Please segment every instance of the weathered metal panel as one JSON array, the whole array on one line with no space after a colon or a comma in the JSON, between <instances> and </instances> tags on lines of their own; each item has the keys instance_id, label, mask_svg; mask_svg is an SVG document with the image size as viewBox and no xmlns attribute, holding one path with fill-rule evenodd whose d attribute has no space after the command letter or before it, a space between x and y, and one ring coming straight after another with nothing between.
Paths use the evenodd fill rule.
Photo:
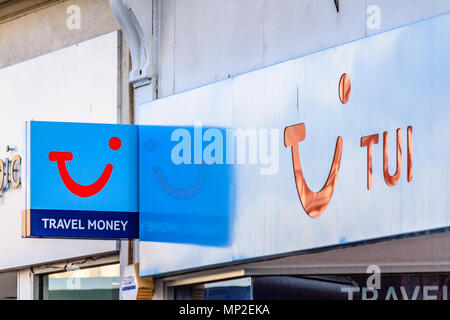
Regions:
<instances>
[{"instance_id":1,"label":"weathered metal panel","mask_svg":"<svg viewBox=\"0 0 450 320\"><path fill-rule=\"evenodd\" d=\"M141 105L139 111L139 123L170 126L194 126L194 121L202 121L202 126L254 130L259 133L266 132L268 136L258 135L259 139L265 141L279 130L277 152L273 153L279 155L278 170L263 175L261 169L266 168L260 156L256 164L233 164L233 195L235 200L230 243L226 246L215 246L174 243L140 242L141 275L149 275L221 263L397 235L449 226L450 138L450 13L400 28L238 76L189 91ZM317 218L310 218L299 199L293 167L291 148L284 146L284 131L286 127L304 123L306 138L298 144L300 160L305 181L311 190L317 192L324 186L330 170L338 137L342 138L342 154L336 184L326 210ZM390 186L386 183L383 172L383 133L387 131L388 143L387 148L389 175L393 176L396 169L396 129L401 129L402 170L396 185ZM372 147L372 187L368 190L367 173L367 147L361 147L361 138L377 134L379 142ZM348 103L342 104L339 97L339 80L345 72L351 80L351 93ZM408 165L413 179L408 179ZM408 139L408 131L411 126L412 132Z\"/></svg>"}]
</instances>

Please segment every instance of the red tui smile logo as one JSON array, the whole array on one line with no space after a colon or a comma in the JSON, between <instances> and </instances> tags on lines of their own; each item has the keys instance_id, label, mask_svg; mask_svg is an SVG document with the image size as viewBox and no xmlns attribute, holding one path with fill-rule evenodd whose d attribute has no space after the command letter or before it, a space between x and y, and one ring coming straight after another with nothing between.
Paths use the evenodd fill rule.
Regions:
<instances>
[{"instance_id":1,"label":"red tui smile logo","mask_svg":"<svg viewBox=\"0 0 450 320\"><path fill-rule=\"evenodd\" d=\"M103 172L96 182L92 184L84 186L79 184L73 180L68 171L66 165L66 161L73 161L73 154L70 152L49 152L49 160L57 163L59 173L64 184L70 192L80 197L89 197L93 196L101 191L105 187L109 180L111 176L113 170L113 166L111 164L107 164ZM112 150L116 151L120 149L121 145L121 141L118 137L114 137L109 140L109 145Z\"/></svg>"}]
</instances>

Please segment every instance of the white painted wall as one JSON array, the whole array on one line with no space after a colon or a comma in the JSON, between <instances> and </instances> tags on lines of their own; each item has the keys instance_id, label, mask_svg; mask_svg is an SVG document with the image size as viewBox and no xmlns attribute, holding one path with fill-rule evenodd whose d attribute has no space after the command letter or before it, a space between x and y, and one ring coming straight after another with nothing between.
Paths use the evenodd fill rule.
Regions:
<instances>
[{"instance_id":1,"label":"white painted wall","mask_svg":"<svg viewBox=\"0 0 450 320\"><path fill-rule=\"evenodd\" d=\"M114 32L79 44L5 68L0 70L0 158L12 157L6 150L6 144L15 147L20 155L25 158L25 120L109 123L117 123L118 89L118 33ZM18 190L7 191L0 199L0 270L2 270L116 250L116 241L21 239L21 213L25 208L25 187ZM22 170L22 179L26 178Z\"/></svg>"},{"instance_id":2,"label":"white painted wall","mask_svg":"<svg viewBox=\"0 0 450 320\"><path fill-rule=\"evenodd\" d=\"M17 282L17 299L20 300L33 300L34 298L34 286L38 284L34 282L35 278L34 275L31 270L32 269L27 268L18 271Z\"/></svg>"}]
</instances>

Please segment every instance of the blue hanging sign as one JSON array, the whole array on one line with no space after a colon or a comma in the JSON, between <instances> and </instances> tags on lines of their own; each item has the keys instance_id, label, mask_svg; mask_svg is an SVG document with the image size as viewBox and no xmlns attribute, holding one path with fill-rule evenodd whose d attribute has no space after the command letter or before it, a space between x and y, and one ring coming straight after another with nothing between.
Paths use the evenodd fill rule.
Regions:
<instances>
[{"instance_id":1,"label":"blue hanging sign","mask_svg":"<svg viewBox=\"0 0 450 320\"><path fill-rule=\"evenodd\" d=\"M23 214L23 237L95 238L108 239L138 238L139 221L138 212L138 130L136 126L126 125L42 122L31 121L27 125L27 209Z\"/></svg>"}]
</instances>

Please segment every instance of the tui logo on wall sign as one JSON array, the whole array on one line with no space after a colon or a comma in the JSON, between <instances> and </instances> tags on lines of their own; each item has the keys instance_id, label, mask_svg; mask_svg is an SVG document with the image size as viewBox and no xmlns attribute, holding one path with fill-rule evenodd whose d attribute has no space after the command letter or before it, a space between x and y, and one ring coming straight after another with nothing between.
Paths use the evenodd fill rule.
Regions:
<instances>
[{"instance_id":1,"label":"tui logo on wall sign","mask_svg":"<svg viewBox=\"0 0 450 320\"><path fill-rule=\"evenodd\" d=\"M298 195L304 209L309 216L313 218L319 217L326 209L332 197L336 184L338 176L343 148L343 141L341 137L338 137L336 144L334 157L328 178L322 189L318 192L312 192L306 182L302 171L298 144L305 139L306 133L305 124L301 122L301 124L288 127L285 130L285 147L291 147L292 153L292 159L296 184Z\"/></svg>"},{"instance_id":2,"label":"tui logo on wall sign","mask_svg":"<svg viewBox=\"0 0 450 320\"><path fill-rule=\"evenodd\" d=\"M28 207L24 214L24 223L23 232L25 237L61 237L114 239L138 237L138 148L137 127L130 125L119 125L75 123L38 122L32 121L27 124L28 149L27 159L28 179L27 187Z\"/></svg>"},{"instance_id":3,"label":"tui logo on wall sign","mask_svg":"<svg viewBox=\"0 0 450 320\"><path fill-rule=\"evenodd\" d=\"M292 160L297 191L299 197L302 205L305 211L310 217L315 218L319 217L326 209L331 200L335 189L341 162L343 147L343 139L339 136L337 139L334 156L329 174L324 186L320 191L316 192L311 191L306 182L302 170L299 151L299 142L305 140L306 136L306 127L304 123L293 125L285 128L285 133L284 138L286 147L291 147L292 153ZM396 145L397 167L394 175L389 175L388 162L388 132L383 132L383 173L385 181L388 186L395 186L399 181L402 169L401 165L402 161L401 140L401 129L397 129L397 147ZM361 138L361 147L367 147L367 188L369 191L372 187L372 149L373 145L378 144L379 136L375 134ZM342 104L346 104L350 100L351 84L348 74L344 73L341 77L339 84L339 98ZM408 182L412 182L412 126L407 127L408 169Z\"/></svg>"}]
</instances>

